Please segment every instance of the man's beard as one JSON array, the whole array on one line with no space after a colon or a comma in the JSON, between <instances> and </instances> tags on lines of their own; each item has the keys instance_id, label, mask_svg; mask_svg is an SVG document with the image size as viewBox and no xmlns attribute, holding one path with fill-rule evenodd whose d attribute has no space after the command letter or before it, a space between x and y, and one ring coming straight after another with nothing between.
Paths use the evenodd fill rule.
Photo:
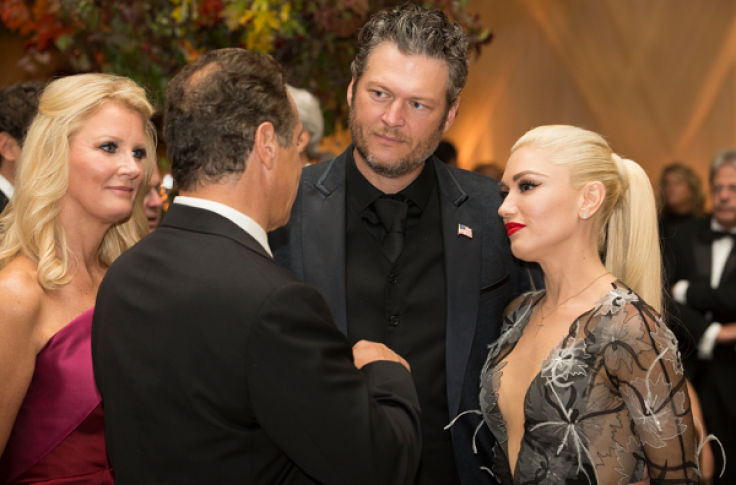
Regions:
<instances>
[{"instance_id":1,"label":"man's beard","mask_svg":"<svg viewBox=\"0 0 736 485\"><path fill-rule=\"evenodd\" d=\"M364 127L357 120L355 108L351 107L349 115L349 129L355 147L371 169L378 175L393 179L401 177L412 172L422 165L435 151L444 133L445 115L442 119L438 127L427 139L423 140L409 153L404 157L395 162L391 163L380 160L370 152ZM400 140L410 144L411 140L406 138L400 131L389 128L385 129L377 134Z\"/></svg>"}]
</instances>

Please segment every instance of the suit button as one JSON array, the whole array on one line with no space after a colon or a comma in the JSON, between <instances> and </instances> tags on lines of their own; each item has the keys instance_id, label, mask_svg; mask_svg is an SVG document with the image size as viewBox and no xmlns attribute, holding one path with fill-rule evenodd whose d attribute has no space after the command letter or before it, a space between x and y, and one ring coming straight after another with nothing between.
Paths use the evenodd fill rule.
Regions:
<instances>
[{"instance_id":1,"label":"suit button","mask_svg":"<svg viewBox=\"0 0 736 485\"><path fill-rule=\"evenodd\" d=\"M399 318L396 316L394 315L390 317L390 321L391 325L396 326L398 326L399 322Z\"/></svg>"},{"instance_id":2,"label":"suit button","mask_svg":"<svg viewBox=\"0 0 736 485\"><path fill-rule=\"evenodd\" d=\"M390 274L389 278L389 282L393 284L396 284L398 280L396 275L394 274Z\"/></svg>"}]
</instances>

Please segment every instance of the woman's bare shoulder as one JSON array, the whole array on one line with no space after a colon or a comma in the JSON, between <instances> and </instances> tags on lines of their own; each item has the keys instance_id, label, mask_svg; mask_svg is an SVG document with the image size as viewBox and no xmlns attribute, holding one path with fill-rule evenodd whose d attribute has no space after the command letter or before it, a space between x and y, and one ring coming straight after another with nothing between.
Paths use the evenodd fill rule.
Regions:
<instances>
[{"instance_id":1,"label":"woman's bare shoulder","mask_svg":"<svg viewBox=\"0 0 736 485\"><path fill-rule=\"evenodd\" d=\"M19 330L18 326L31 330L38 319L44 296L44 291L37 278L37 264L21 254L13 260L4 268L0 272L0 328L9 331L14 327Z\"/></svg>"}]
</instances>

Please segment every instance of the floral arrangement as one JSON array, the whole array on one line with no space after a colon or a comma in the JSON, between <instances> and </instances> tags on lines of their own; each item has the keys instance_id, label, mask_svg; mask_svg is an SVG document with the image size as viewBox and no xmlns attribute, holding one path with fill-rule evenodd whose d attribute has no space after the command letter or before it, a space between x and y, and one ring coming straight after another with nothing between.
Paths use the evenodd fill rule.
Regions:
<instances>
[{"instance_id":1,"label":"floral arrangement","mask_svg":"<svg viewBox=\"0 0 736 485\"><path fill-rule=\"evenodd\" d=\"M106 72L129 76L147 88L159 103L167 83L180 68L207 51L218 48L239 46L270 54L285 66L292 85L309 89L319 97L324 111L327 131L331 131L337 122L346 118L347 110L345 95L350 79L349 65L354 56L358 31L368 18L380 9L402 4L404 0L0 0L0 24L26 39L27 54L21 64L29 67L48 58L48 52L59 51L74 72ZM423 8L440 8L450 17L463 25L476 52L491 39L491 33L467 9L468 0L429 0L418 2Z\"/></svg>"}]
</instances>

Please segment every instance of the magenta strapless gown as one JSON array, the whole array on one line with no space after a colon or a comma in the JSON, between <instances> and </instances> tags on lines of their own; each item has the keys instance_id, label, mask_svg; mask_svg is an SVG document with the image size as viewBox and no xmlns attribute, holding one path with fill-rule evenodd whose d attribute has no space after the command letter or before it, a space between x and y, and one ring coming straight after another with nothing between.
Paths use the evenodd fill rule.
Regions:
<instances>
[{"instance_id":1,"label":"magenta strapless gown","mask_svg":"<svg viewBox=\"0 0 736 485\"><path fill-rule=\"evenodd\" d=\"M0 462L0 485L13 484L82 485L101 484L108 485L114 482L106 451L101 400L94 381L91 353L92 308L68 324L53 336L37 356L35 372Z\"/></svg>"}]
</instances>

